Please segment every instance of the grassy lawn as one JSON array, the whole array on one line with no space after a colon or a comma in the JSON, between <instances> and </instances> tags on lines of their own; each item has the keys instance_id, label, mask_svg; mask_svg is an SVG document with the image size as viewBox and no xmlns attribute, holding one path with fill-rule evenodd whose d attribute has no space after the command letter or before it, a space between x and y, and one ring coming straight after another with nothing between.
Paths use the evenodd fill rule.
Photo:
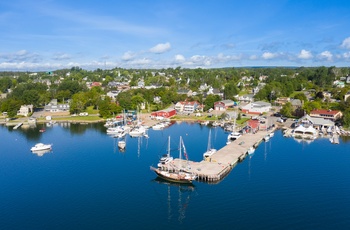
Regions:
<instances>
[{"instance_id":1,"label":"grassy lawn","mask_svg":"<svg viewBox=\"0 0 350 230\"><path fill-rule=\"evenodd\" d=\"M98 114L99 112L99 110L97 110L93 109L93 106L90 106L86 108L86 112L88 112L88 114Z\"/></svg>"}]
</instances>

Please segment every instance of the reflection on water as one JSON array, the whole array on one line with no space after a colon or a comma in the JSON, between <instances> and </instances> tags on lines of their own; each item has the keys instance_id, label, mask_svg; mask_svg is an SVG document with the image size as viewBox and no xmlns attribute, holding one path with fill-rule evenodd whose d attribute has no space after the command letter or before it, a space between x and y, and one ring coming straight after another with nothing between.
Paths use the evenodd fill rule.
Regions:
<instances>
[{"instance_id":1,"label":"reflection on water","mask_svg":"<svg viewBox=\"0 0 350 230\"><path fill-rule=\"evenodd\" d=\"M175 218L181 223L185 219L187 210L189 206L190 200L193 195L193 192L195 192L196 188L193 184L182 184L170 182L157 177L157 178L151 181L165 186L160 186L156 188L157 193L160 197L161 200L165 199L167 207L167 216L169 221ZM161 187L166 190L158 191ZM166 195L166 199L162 197ZM162 193L166 192L166 194Z\"/></svg>"},{"instance_id":2,"label":"reflection on water","mask_svg":"<svg viewBox=\"0 0 350 230\"><path fill-rule=\"evenodd\" d=\"M45 150L40 150L32 151L32 153L40 157L47 153L49 153L53 151L51 149L47 149Z\"/></svg>"}]
</instances>

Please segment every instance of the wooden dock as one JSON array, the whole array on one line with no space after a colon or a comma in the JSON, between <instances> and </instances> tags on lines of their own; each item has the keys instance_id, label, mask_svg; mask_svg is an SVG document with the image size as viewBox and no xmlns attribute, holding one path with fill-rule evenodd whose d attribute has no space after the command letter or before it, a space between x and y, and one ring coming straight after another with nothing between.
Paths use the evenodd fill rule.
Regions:
<instances>
[{"instance_id":1,"label":"wooden dock","mask_svg":"<svg viewBox=\"0 0 350 230\"><path fill-rule=\"evenodd\" d=\"M207 182L216 183L223 179L232 169L237 163L244 160L247 155L248 149L252 146L256 148L263 140L264 137L272 132L276 130L271 130L269 131L259 131L254 134L248 133L243 135L238 139L228 144L218 151L205 161L205 160L198 162L191 161L187 161L183 159L175 159L169 164L163 166L162 169L165 170L176 170L181 169L193 173L197 175L197 180Z\"/></svg>"}]
</instances>

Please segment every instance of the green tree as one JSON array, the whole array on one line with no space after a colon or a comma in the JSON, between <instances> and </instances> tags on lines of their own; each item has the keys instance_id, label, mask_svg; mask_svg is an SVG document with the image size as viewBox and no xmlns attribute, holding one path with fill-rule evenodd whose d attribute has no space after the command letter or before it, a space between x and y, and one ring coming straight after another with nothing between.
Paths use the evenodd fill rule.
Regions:
<instances>
[{"instance_id":1,"label":"green tree","mask_svg":"<svg viewBox=\"0 0 350 230\"><path fill-rule=\"evenodd\" d=\"M281 114L287 117L292 117L293 109L292 104L289 102L288 102L284 105L283 105L280 111Z\"/></svg>"},{"instance_id":2,"label":"green tree","mask_svg":"<svg viewBox=\"0 0 350 230\"><path fill-rule=\"evenodd\" d=\"M303 108L307 114L310 114L311 111L315 109L320 109L321 107L321 106L320 102L316 101L311 101L313 102L305 102Z\"/></svg>"},{"instance_id":3,"label":"green tree","mask_svg":"<svg viewBox=\"0 0 350 230\"><path fill-rule=\"evenodd\" d=\"M70 103L70 112L71 114L75 113L76 114L81 112L85 110L86 109L87 99L84 92L82 92L74 94Z\"/></svg>"},{"instance_id":4,"label":"green tree","mask_svg":"<svg viewBox=\"0 0 350 230\"><path fill-rule=\"evenodd\" d=\"M303 102L306 102L307 100L307 98L305 94L303 93L298 93L294 95L294 99L298 99Z\"/></svg>"},{"instance_id":5,"label":"green tree","mask_svg":"<svg viewBox=\"0 0 350 230\"><path fill-rule=\"evenodd\" d=\"M17 115L17 112L20 108L22 104L22 101L12 98L11 98L4 100L1 104L1 111L3 112L7 112L8 117L13 118Z\"/></svg>"},{"instance_id":6,"label":"green tree","mask_svg":"<svg viewBox=\"0 0 350 230\"><path fill-rule=\"evenodd\" d=\"M39 105L39 101L40 97L37 91L38 90L26 90L23 92L22 99L23 97L23 102L28 105L32 104L33 105L36 107Z\"/></svg>"},{"instance_id":7,"label":"green tree","mask_svg":"<svg viewBox=\"0 0 350 230\"><path fill-rule=\"evenodd\" d=\"M220 96L216 95L208 95L204 102L204 109L205 111L209 110L209 109L214 107L214 103L221 100Z\"/></svg>"}]
</instances>

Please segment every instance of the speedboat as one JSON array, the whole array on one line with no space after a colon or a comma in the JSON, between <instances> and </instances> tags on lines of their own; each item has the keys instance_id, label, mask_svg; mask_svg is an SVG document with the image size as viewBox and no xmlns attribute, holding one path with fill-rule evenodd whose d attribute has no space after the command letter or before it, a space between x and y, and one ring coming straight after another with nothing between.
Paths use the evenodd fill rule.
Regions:
<instances>
[{"instance_id":1,"label":"speedboat","mask_svg":"<svg viewBox=\"0 0 350 230\"><path fill-rule=\"evenodd\" d=\"M29 150L34 151L39 151L46 150L50 150L52 149L52 145L50 144L49 144L38 143Z\"/></svg>"}]
</instances>

